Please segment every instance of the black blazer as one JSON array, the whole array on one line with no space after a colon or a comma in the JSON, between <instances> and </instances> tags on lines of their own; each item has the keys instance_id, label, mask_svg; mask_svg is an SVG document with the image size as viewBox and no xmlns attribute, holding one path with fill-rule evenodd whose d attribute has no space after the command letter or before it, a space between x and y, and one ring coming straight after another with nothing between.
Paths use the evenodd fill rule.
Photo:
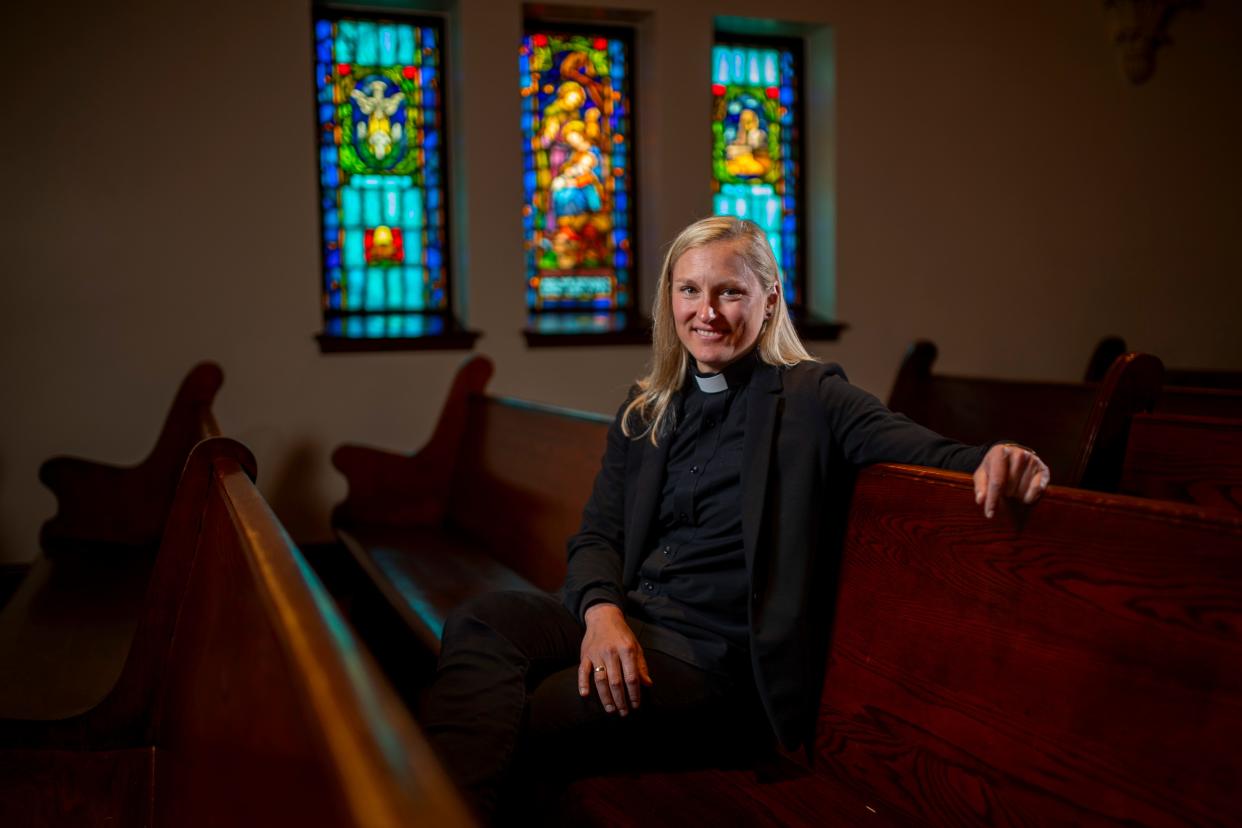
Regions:
<instances>
[{"instance_id":1,"label":"black blazer","mask_svg":"<svg viewBox=\"0 0 1242 828\"><path fill-rule=\"evenodd\" d=\"M854 468L876 462L898 462L971 472L979 465L988 447L967 447L940 436L890 411L872 395L849 385L839 365L804 362L789 368L759 363L750 380L742 464L743 542L751 592L749 612L751 658L756 685L775 733L785 748L798 747L812 729L820 688L840 549ZM569 542L568 572L562 595L566 605L578 618L585 603L603 599L623 606L625 593L636 585L641 564L648 552L666 465L669 439L653 447L648 437L628 438L620 431L623 406L609 430L606 450L578 533Z\"/></svg>"}]
</instances>

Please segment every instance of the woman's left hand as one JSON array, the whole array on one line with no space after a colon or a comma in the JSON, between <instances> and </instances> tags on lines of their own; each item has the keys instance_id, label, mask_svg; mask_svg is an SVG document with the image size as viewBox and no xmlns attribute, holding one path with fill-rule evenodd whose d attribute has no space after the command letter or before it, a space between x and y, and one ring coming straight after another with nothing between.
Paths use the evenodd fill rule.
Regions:
<instances>
[{"instance_id":1,"label":"woman's left hand","mask_svg":"<svg viewBox=\"0 0 1242 828\"><path fill-rule=\"evenodd\" d=\"M993 445L973 474L976 504L983 504L985 516L991 518L1001 496L1020 498L1023 503L1030 504L1035 502L1047 487L1050 479L1050 472L1047 466L1031 449L1012 443Z\"/></svg>"}]
</instances>

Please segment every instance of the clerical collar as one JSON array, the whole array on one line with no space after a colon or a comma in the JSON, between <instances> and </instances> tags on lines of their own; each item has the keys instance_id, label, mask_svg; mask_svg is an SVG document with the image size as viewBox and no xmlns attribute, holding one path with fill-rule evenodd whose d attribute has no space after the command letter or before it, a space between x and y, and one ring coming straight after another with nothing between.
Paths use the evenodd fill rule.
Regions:
<instances>
[{"instance_id":1,"label":"clerical collar","mask_svg":"<svg viewBox=\"0 0 1242 828\"><path fill-rule=\"evenodd\" d=\"M731 387L739 387L748 381L758 359L757 351L753 351L737 360L718 373L706 374L699 371L692 361L690 365L691 372L700 391L709 394L719 393L727 390Z\"/></svg>"}]
</instances>

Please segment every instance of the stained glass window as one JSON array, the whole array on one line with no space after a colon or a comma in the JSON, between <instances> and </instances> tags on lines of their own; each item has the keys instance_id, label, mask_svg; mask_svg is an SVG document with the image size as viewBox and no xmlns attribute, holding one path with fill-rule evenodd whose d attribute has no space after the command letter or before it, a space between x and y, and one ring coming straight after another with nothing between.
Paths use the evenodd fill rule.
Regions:
<instances>
[{"instance_id":1,"label":"stained glass window","mask_svg":"<svg viewBox=\"0 0 1242 828\"><path fill-rule=\"evenodd\" d=\"M438 19L403 17L390 20L316 11L315 34L325 334L342 337L418 337L441 333L450 303L446 247L442 93L442 29Z\"/></svg>"},{"instance_id":2,"label":"stained glass window","mask_svg":"<svg viewBox=\"0 0 1242 828\"><path fill-rule=\"evenodd\" d=\"M609 331L624 323L624 312L633 306L635 289L633 273L633 133L630 85L630 39L624 30L570 30L528 24L519 50L524 158L524 223L526 303L532 329L547 331ZM568 312L555 318L547 314L552 311Z\"/></svg>"},{"instance_id":3,"label":"stained glass window","mask_svg":"<svg viewBox=\"0 0 1242 828\"><path fill-rule=\"evenodd\" d=\"M743 42L718 38L712 54L713 206L715 214L740 216L756 222L765 230L782 271L786 302L792 307L805 307L802 234L801 157L800 42L759 40Z\"/></svg>"}]
</instances>

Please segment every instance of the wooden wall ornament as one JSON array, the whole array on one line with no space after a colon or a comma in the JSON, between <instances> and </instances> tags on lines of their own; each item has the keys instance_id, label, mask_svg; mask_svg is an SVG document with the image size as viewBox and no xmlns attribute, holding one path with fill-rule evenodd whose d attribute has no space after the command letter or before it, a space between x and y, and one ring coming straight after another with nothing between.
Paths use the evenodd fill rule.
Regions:
<instances>
[{"instance_id":1,"label":"wooden wall ornament","mask_svg":"<svg viewBox=\"0 0 1242 828\"><path fill-rule=\"evenodd\" d=\"M1157 50L1171 42L1167 34L1167 29L1173 17L1182 10L1201 6L1199 0L1104 0L1110 38L1118 50L1118 58L1122 72L1128 80L1137 85L1145 82L1154 74Z\"/></svg>"}]
</instances>

